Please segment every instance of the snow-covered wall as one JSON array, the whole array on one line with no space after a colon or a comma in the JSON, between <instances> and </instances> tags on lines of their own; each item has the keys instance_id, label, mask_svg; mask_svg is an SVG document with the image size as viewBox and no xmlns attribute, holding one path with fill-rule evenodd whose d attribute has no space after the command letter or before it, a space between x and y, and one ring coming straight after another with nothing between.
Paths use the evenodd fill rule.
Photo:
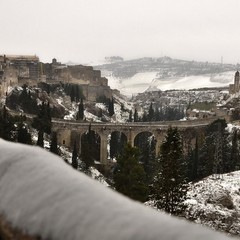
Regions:
<instances>
[{"instance_id":1,"label":"snow-covered wall","mask_svg":"<svg viewBox=\"0 0 240 240\"><path fill-rule=\"evenodd\" d=\"M30 235L39 235L42 239L63 240L69 239L74 240L78 239L85 240L98 239L115 240L134 239L138 240L157 239L179 240L206 239L217 240L228 239L225 235L217 233L185 221L158 212L126 198L84 175L74 170L63 162L60 158L39 148L6 142L0 139L0 215L4 217L13 227L20 229Z\"/></svg>"}]
</instances>

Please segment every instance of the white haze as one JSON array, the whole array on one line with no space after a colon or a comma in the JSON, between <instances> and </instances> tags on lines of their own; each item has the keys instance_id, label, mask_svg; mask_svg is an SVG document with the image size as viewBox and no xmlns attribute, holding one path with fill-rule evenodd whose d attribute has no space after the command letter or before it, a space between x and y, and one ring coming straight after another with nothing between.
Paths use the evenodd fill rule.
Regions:
<instances>
[{"instance_id":1,"label":"white haze","mask_svg":"<svg viewBox=\"0 0 240 240\"><path fill-rule=\"evenodd\" d=\"M125 58L150 57L159 57L167 55L173 58L180 58L190 60L196 60L220 62L223 55L223 62L234 63L239 62L239 50L240 34L238 33L240 0L203 0L199 1L185 0L111 0L40 0L1 0L1 19L0 23L1 37L0 53L15 54L38 54L43 61L50 61L54 57L63 62L71 61L82 63L101 60L106 56L120 55Z\"/></svg>"}]
</instances>

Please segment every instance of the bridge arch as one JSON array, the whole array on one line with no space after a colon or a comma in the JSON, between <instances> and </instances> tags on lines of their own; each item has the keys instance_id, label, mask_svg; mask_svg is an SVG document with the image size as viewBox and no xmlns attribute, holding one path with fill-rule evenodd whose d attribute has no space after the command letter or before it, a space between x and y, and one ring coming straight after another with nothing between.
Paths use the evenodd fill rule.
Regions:
<instances>
[{"instance_id":1,"label":"bridge arch","mask_svg":"<svg viewBox=\"0 0 240 240\"><path fill-rule=\"evenodd\" d=\"M109 136L109 155L111 159L115 158L120 154L122 154L124 147L127 143L127 137L123 132L119 131L114 131L110 133Z\"/></svg>"},{"instance_id":2,"label":"bridge arch","mask_svg":"<svg viewBox=\"0 0 240 240\"><path fill-rule=\"evenodd\" d=\"M83 158L87 158L91 161L99 161L100 163L101 157L100 152L101 154L100 148L101 150L101 137L97 132L90 129L90 130L87 131L81 134L80 139L80 146L81 144L80 150L81 148L80 155L80 160L81 158L84 162Z\"/></svg>"},{"instance_id":3,"label":"bridge arch","mask_svg":"<svg viewBox=\"0 0 240 240\"><path fill-rule=\"evenodd\" d=\"M134 140L134 146L138 147L140 150L140 160L143 164L147 164L147 162L148 162L155 159L156 153L156 138L152 132L148 131L144 131L137 134Z\"/></svg>"}]
</instances>

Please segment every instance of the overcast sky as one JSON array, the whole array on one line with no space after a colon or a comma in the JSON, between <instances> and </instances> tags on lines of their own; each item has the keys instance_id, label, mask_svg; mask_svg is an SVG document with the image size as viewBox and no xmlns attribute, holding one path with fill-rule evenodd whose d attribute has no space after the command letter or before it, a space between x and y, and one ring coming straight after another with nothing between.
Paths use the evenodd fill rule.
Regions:
<instances>
[{"instance_id":1,"label":"overcast sky","mask_svg":"<svg viewBox=\"0 0 240 240\"><path fill-rule=\"evenodd\" d=\"M223 55L223 62L234 63L240 62L240 0L0 0L1 17L0 24L0 54L36 54L44 61L50 61L54 57L63 62L70 61L82 63L101 60L106 56L119 55L127 59L142 57L154 57L169 56L173 58L220 62Z\"/></svg>"}]
</instances>

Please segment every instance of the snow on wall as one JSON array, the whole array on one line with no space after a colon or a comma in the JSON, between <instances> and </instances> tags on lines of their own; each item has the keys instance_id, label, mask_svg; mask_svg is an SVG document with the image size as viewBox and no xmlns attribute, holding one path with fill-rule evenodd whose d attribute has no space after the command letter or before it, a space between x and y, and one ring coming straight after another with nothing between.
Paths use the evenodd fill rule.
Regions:
<instances>
[{"instance_id":1,"label":"snow on wall","mask_svg":"<svg viewBox=\"0 0 240 240\"><path fill-rule=\"evenodd\" d=\"M196 239L200 240L205 239L218 240L227 239L226 236L182 220L177 219L156 211L126 198L84 175L74 170L58 157L37 147L32 147L0 140L0 214L15 227L19 228L23 231L31 235L39 235L42 239L63 240L69 239L74 240L79 239L83 240L98 239L115 240L134 239L138 240L155 239L181 240Z\"/></svg>"}]
</instances>

